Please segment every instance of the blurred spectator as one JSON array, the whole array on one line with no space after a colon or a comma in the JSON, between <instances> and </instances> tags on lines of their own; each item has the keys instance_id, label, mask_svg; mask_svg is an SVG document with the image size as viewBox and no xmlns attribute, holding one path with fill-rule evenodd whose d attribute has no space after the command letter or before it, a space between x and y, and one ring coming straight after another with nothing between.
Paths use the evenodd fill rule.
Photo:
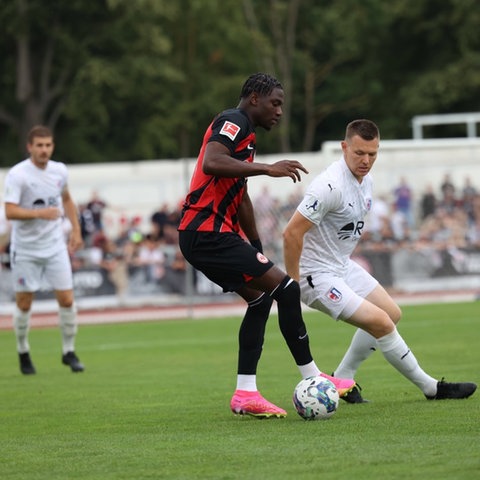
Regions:
<instances>
[{"instance_id":1,"label":"blurred spectator","mask_svg":"<svg viewBox=\"0 0 480 480\"><path fill-rule=\"evenodd\" d=\"M475 248L480 248L480 195L476 195L472 201L472 215L473 221L470 220L467 234L467 238L469 245Z\"/></svg>"},{"instance_id":2,"label":"blurred spectator","mask_svg":"<svg viewBox=\"0 0 480 480\"><path fill-rule=\"evenodd\" d=\"M437 209L441 209L451 214L457 209L461 209L462 205L461 201L456 198L455 193L455 188L447 187L443 189L443 196L438 204Z\"/></svg>"},{"instance_id":3,"label":"blurred spectator","mask_svg":"<svg viewBox=\"0 0 480 480\"><path fill-rule=\"evenodd\" d=\"M407 219L405 215L402 211L398 210L397 203L393 202L391 206L390 225L394 240L398 242L406 240L410 238L410 227L408 223Z\"/></svg>"},{"instance_id":4,"label":"blurred spectator","mask_svg":"<svg viewBox=\"0 0 480 480\"><path fill-rule=\"evenodd\" d=\"M395 234L389 217L383 217L381 227L378 233L378 242L385 244L391 244L396 242Z\"/></svg>"},{"instance_id":5,"label":"blurred spectator","mask_svg":"<svg viewBox=\"0 0 480 480\"><path fill-rule=\"evenodd\" d=\"M395 188L393 193L395 200L395 211L400 213L405 217L408 227L411 228L414 226L414 220L413 209L412 205L413 197L412 191L405 177L401 177L399 185Z\"/></svg>"},{"instance_id":6,"label":"blurred spectator","mask_svg":"<svg viewBox=\"0 0 480 480\"><path fill-rule=\"evenodd\" d=\"M178 231L177 229L180 221L181 213L181 209L175 209L171 211L170 210L167 221L164 227L164 236L163 238L166 245L178 245Z\"/></svg>"},{"instance_id":7,"label":"blurred spectator","mask_svg":"<svg viewBox=\"0 0 480 480\"><path fill-rule=\"evenodd\" d=\"M434 214L437 207L437 199L432 185L428 184L422 196L420 208L421 212L420 218L422 221L431 215Z\"/></svg>"},{"instance_id":8,"label":"blurred spectator","mask_svg":"<svg viewBox=\"0 0 480 480\"><path fill-rule=\"evenodd\" d=\"M130 242L130 238L129 238L131 226L131 222L125 214L121 215L119 221L120 225L118 234L116 239L115 240L118 245L124 245L129 242Z\"/></svg>"},{"instance_id":9,"label":"blurred spectator","mask_svg":"<svg viewBox=\"0 0 480 480\"><path fill-rule=\"evenodd\" d=\"M92 213L85 204L81 204L78 206L79 212L79 216L81 231L82 238L86 247L91 246L93 236L96 231Z\"/></svg>"},{"instance_id":10,"label":"blurred spectator","mask_svg":"<svg viewBox=\"0 0 480 480\"><path fill-rule=\"evenodd\" d=\"M101 199L97 191L95 189L92 193L91 198L87 204L86 207L91 213L95 231L104 231L103 220L103 212L107 205L105 201Z\"/></svg>"},{"instance_id":11,"label":"blurred spectator","mask_svg":"<svg viewBox=\"0 0 480 480\"><path fill-rule=\"evenodd\" d=\"M174 253L174 257L172 261L166 265L165 274L161 282L161 284L165 291L169 293L176 293L184 295L186 294L186 278L187 264L182 254L178 248Z\"/></svg>"},{"instance_id":12,"label":"blurred spectator","mask_svg":"<svg viewBox=\"0 0 480 480\"><path fill-rule=\"evenodd\" d=\"M95 232L103 232L103 211L106 206L105 202L101 200L96 191L93 191L91 198L86 204L81 204L78 206L79 212L79 216L82 238L86 246L91 246Z\"/></svg>"},{"instance_id":13,"label":"blurred spectator","mask_svg":"<svg viewBox=\"0 0 480 480\"><path fill-rule=\"evenodd\" d=\"M165 232L164 233L165 226L168 222L169 218L169 211L168 204L164 203L159 210L155 211L152 215L150 219L152 227L152 233L155 237L159 239L163 239Z\"/></svg>"},{"instance_id":14,"label":"blurred spectator","mask_svg":"<svg viewBox=\"0 0 480 480\"><path fill-rule=\"evenodd\" d=\"M105 270L109 279L115 287L116 294L121 305L125 303L129 283L127 266L124 253L122 248L117 246L117 244L102 233L98 232L94 239L90 258L93 264Z\"/></svg>"},{"instance_id":15,"label":"blurred spectator","mask_svg":"<svg viewBox=\"0 0 480 480\"><path fill-rule=\"evenodd\" d=\"M279 232L281 228L279 221L279 214L280 210L279 199L272 196L268 187L269 186L264 185L259 196L258 196L252 201L254 210L254 213L257 220L257 230L263 246L264 252L267 256L273 257L278 255L278 246Z\"/></svg>"},{"instance_id":16,"label":"blurred spectator","mask_svg":"<svg viewBox=\"0 0 480 480\"><path fill-rule=\"evenodd\" d=\"M462 190L463 198L466 198L473 199L477 193L477 191L476 187L472 185L471 179L468 175L467 177L465 177L464 185Z\"/></svg>"},{"instance_id":17,"label":"blurred spectator","mask_svg":"<svg viewBox=\"0 0 480 480\"><path fill-rule=\"evenodd\" d=\"M132 242L137 244L141 242L143 238L143 234L141 228L142 218L139 216L135 216L131 219L126 221L126 227L123 233L128 241Z\"/></svg>"},{"instance_id":18,"label":"blurred spectator","mask_svg":"<svg viewBox=\"0 0 480 480\"><path fill-rule=\"evenodd\" d=\"M448 173L446 173L442 182L440 186L441 193L443 198L447 195L451 197L455 197L455 187L451 178L451 175Z\"/></svg>"},{"instance_id":19,"label":"blurred spectator","mask_svg":"<svg viewBox=\"0 0 480 480\"><path fill-rule=\"evenodd\" d=\"M372 201L372 207L367 217L366 224L367 231L369 238L373 241L377 241L381 240L386 224L390 224L390 210L385 196L381 195Z\"/></svg>"},{"instance_id":20,"label":"blurred spectator","mask_svg":"<svg viewBox=\"0 0 480 480\"><path fill-rule=\"evenodd\" d=\"M467 246L467 231L468 229L466 213L459 209L450 212L442 207L438 207L434 215L429 216L420 226L419 231L419 240L430 242L437 248L445 248L449 246L463 247Z\"/></svg>"},{"instance_id":21,"label":"blurred spectator","mask_svg":"<svg viewBox=\"0 0 480 480\"><path fill-rule=\"evenodd\" d=\"M276 200L271 194L268 185L263 185L260 193L253 201L255 209L255 213L259 215L264 216L271 213L273 209L273 206Z\"/></svg>"},{"instance_id":22,"label":"blurred spectator","mask_svg":"<svg viewBox=\"0 0 480 480\"><path fill-rule=\"evenodd\" d=\"M282 220L285 224L288 223L289 220L298 206L304 195L303 188L299 186L295 191L288 196L286 202L281 205L280 209Z\"/></svg>"},{"instance_id":23,"label":"blurred spectator","mask_svg":"<svg viewBox=\"0 0 480 480\"><path fill-rule=\"evenodd\" d=\"M467 213L469 222L471 224L475 223L474 206L474 200L477 194L477 189L472 185L471 178L467 176L465 179L464 184L462 191L462 197L461 201L463 210Z\"/></svg>"},{"instance_id":24,"label":"blurred spectator","mask_svg":"<svg viewBox=\"0 0 480 480\"><path fill-rule=\"evenodd\" d=\"M141 267L143 269L147 283L153 283L158 284L165 275L165 255L160 246L160 241L154 238L152 234L147 234L139 244L139 246L135 256L131 258L130 262L132 266Z\"/></svg>"}]
</instances>

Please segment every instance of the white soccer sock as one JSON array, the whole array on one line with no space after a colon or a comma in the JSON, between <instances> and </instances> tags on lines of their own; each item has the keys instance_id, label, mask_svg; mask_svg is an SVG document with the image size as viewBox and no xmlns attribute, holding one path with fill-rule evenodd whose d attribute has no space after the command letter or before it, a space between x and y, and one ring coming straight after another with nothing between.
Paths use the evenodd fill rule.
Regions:
<instances>
[{"instance_id":1,"label":"white soccer sock","mask_svg":"<svg viewBox=\"0 0 480 480\"><path fill-rule=\"evenodd\" d=\"M367 359L377 348L377 341L373 336L361 329L357 329L353 336L351 343L342 360L334 372L335 377L349 379L354 379L357 371L361 363Z\"/></svg>"},{"instance_id":2,"label":"white soccer sock","mask_svg":"<svg viewBox=\"0 0 480 480\"><path fill-rule=\"evenodd\" d=\"M304 365L298 365L302 378L307 378L312 376L316 376L320 375L321 371L318 368L313 360L309 363Z\"/></svg>"},{"instance_id":3,"label":"white soccer sock","mask_svg":"<svg viewBox=\"0 0 480 480\"><path fill-rule=\"evenodd\" d=\"M76 319L76 308L74 304L70 307L59 307L59 325L61 330L62 336L62 347L63 355L70 351L75 351L75 337L78 329Z\"/></svg>"},{"instance_id":4,"label":"white soccer sock","mask_svg":"<svg viewBox=\"0 0 480 480\"><path fill-rule=\"evenodd\" d=\"M237 384L236 389L239 390L249 391L253 392L257 391L256 379L256 375L237 374Z\"/></svg>"},{"instance_id":5,"label":"white soccer sock","mask_svg":"<svg viewBox=\"0 0 480 480\"><path fill-rule=\"evenodd\" d=\"M396 329L394 331L378 339L377 340L377 345L387 360L392 365L409 380L420 388L425 395L434 396L437 391L437 380L425 373L419 365L415 356Z\"/></svg>"},{"instance_id":6,"label":"white soccer sock","mask_svg":"<svg viewBox=\"0 0 480 480\"><path fill-rule=\"evenodd\" d=\"M17 345L17 349L18 353L24 353L29 352L30 348L28 340L29 327L30 319L30 311L24 312L17 307L15 309L13 316L13 322Z\"/></svg>"}]
</instances>

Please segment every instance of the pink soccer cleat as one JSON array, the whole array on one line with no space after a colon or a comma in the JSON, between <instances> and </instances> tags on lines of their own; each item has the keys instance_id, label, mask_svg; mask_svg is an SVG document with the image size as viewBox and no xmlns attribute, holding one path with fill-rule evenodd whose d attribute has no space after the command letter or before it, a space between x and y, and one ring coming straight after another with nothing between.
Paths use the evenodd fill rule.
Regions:
<instances>
[{"instance_id":1,"label":"pink soccer cleat","mask_svg":"<svg viewBox=\"0 0 480 480\"><path fill-rule=\"evenodd\" d=\"M340 398L346 395L355 387L356 383L353 379L343 379L335 377L329 375L324 373L320 373L320 377L321 376L329 380L334 384L339 395Z\"/></svg>"},{"instance_id":2,"label":"pink soccer cleat","mask_svg":"<svg viewBox=\"0 0 480 480\"><path fill-rule=\"evenodd\" d=\"M259 418L267 418L274 417L281 418L286 417L287 412L268 401L257 391L254 392L242 390L236 390L231 400L230 405L232 412L237 415L250 415Z\"/></svg>"}]
</instances>

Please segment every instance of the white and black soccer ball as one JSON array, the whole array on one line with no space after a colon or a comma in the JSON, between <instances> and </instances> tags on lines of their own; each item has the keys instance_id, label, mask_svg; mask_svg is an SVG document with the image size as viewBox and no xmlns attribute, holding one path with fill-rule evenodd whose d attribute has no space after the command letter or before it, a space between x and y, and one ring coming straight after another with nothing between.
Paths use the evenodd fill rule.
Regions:
<instances>
[{"instance_id":1,"label":"white and black soccer ball","mask_svg":"<svg viewBox=\"0 0 480 480\"><path fill-rule=\"evenodd\" d=\"M299 382L295 388L293 396L293 403L298 414L305 420L313 420L326 419L332 416L337 410L339 402L339 395L333 383L329 380L320 376L314 376L303 379Z\"/></svg>"}]
</instances>

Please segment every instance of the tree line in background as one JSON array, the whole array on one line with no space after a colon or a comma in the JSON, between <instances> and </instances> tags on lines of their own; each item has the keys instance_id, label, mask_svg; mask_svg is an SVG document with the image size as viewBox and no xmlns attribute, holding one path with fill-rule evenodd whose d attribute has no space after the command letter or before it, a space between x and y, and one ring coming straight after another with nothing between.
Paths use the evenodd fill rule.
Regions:
<instances>
[{"instance_id":1,"label":"tree line in background","mask_svg":"<svg viewBox=\"0 0 480 480\"><path fill-rule=\"evenodd\" d=\"M354 118L369 117L379 124L383 138L411 138L411 117L420 114L480 111L480 10L477 0L363 0L175 0L1 0L0 15L0 167L8 167L22 158L26 133L33 124L45 123L55 130L58 158L68 163L82 163L196 157L205 128L217 112L236 105L242 83L251 72L265 71L276 75L285 87L286 99L281 127L265 135L259 131L260 153L316 151L323 141L342 138L346 122ZM431 127L430 135L463 136L454 126L438 131Z\"/></svg>"}]
</instances>

